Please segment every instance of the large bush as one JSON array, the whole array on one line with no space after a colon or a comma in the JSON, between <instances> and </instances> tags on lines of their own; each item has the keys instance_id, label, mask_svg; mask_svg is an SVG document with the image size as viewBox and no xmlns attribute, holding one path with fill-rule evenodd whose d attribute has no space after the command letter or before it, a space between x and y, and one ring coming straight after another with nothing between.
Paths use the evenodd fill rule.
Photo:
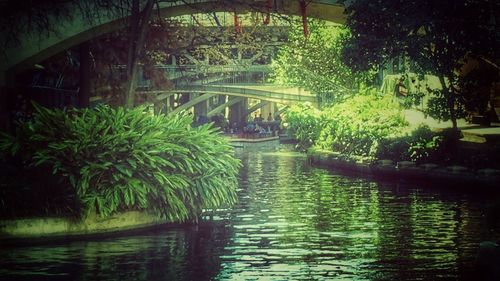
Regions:
<instances>
[{"instance_id":1,"label":"large bush","mask_svg":"<svg viewBox=\"0 0 500 281\"><path fill-rule=\"evenodd\" d=\"M374 157L379 143L383 139L400 132L407 124L397 105L392 101L390 95L380 99L375 95L369 94L367 95L358 95L343 102L334 105L323 112L324 119L326 120L320 134L317 144L320 148L339 152L348 156L353 155Z\"/></svg>"},{"instance_id":2,"label":"large bush","mask_svg":"<svg viewBox=\"0 0 500 281\"><path fill-rule=\"evenodd\" d=\"M27 199L47 208L34 210L34 214L46 214L62 213L80 216L95 212L102 216L129 210L145 210L161 216L170 221L195 220L204 208L215 208L225 204L233 204L236 200L236 190L239 161L232 156L232 149L224 138L208 125L191 128L192 119L187 116L154 116L145 112L143 108L127 110L122 108L114 109L107 106L101 106L94 109L74 109L67 111L37 107L32 121L21 126L15 136L3 135L0 142L0 152L17 164L9 168L22 173L35 171L44 175L26 181L21 190L18 184L2 185L2 194L17 202L6 200L0 201L3 214L12 214L11 208L21 207L24 197L48 192L57 197L64 195L63 199L57 201L40 198ZM30 179L31 173L22 176Z\"/></svg>"},{"instance_id":3,"label":"large bush","mask_svg":"<svg viewBox=\"0 0 500 281\"><path fill-rule=\"evenodd\" d=\"M380 142L377 152L377 158L382 159L389 159L395 161L413 161L418 163L429 162L438 163L446 159L442 144L443 140L443 135L432 131L428 125L421 125L410 131L410 127L406 130L402 131L400 135L385 139Z\"/></svg>"},{"instance_id":4,"label":"large bush","mask_svg":"<svg viewBox=\"0 0 500 281\"><path fill-rule=\"evenodd\" d=\"M293 105L286 111L286 122L288 125L288 133L297 140L297 148L301 150L305 150L314 145L319 137L323 124L323 119L321 113L321 111L315 108L309 103Z\"/></svg>"}]
</instances>

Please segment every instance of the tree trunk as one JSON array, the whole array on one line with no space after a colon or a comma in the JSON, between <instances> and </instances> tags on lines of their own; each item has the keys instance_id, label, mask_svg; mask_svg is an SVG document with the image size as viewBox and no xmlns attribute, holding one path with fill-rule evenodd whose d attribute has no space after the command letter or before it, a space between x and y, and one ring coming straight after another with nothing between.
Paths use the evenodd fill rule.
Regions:
<instances>
[{"instance_id":1,"label":"tree trunk","mask_svg":"<svg viewBox=\"0 0 500 281\"><path fill-rule=\"evenodd\" d=\"M130 27L129 48L127 66L127 78L125 90L125 107L130 108L134 106L135 91L137 86L138 60L143 48L148 30L151 14L155 0L148 0L142 12L140 12L140 0L133 0L132 7L132 11L130 19Z\"/></svg>"},{"instance_id":2,"label":"tree trunk","mask_svg":"<svg viewBox=\"0 0 500 281\"><path fill-rule=\"evenodd\" d=\"M80 56L79 80L79 88L77 106L81 108L88 107L90 98L90 76L91 72L90 63L90 45L88 41L81 44L79 48Z\"/></svg>"},{"instance_id":3,"label":"tree trunk","mask_svg":"<svg viewBox=\"0 0 500 281\"><path fill-rule=\"evenodd\" d=\"M12 109L9 102L7 93L8 89L6 86L0 86L0 132L2 131L6 132L10 132L11 111Z\"/></svg>"},{"instance_id":4,"label":"tree trunk","mask_svg":"<svg viewBox=\"0 0 500 281\"><path fill-rule=\"evenodd\" d=\"M454 131L458 131L456 115L455 106L455 96L453 92L453 90L450 90L451 86L450 84L450 87L446 86L445 80L443 75L439 75L439 79L441 84L442 84L443 90L443 94L446 99L450 115L450 119L452 123L452 127Z\"/></svg>"}]
</instances>

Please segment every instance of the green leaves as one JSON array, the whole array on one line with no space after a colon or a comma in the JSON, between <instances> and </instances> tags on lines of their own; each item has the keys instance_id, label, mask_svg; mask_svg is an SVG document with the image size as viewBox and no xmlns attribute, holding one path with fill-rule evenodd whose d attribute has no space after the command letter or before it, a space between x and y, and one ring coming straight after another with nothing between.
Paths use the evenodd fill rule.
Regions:
<instances>
[{"instance_id":1,"label":"green leaves","mask_svg":"<svg viewBox=\"0 0 500 281\"><path fill-rule=\"evenodd\" d=\"M385 138L400 131L406 124L397 104L391 101L390 97L382 98L377 98L370 89L365 89L363 93L348 99L341 103L319 110L307 105L300 105L292 106L287 112L287 120L290 131L297 140L300 148L305 149L313 145L325 149L339 152L347 155L374 156L380 141Z\"/></svg>"},{"instance_id":2,"label":"green leaves","mask_svg":"<svg viewBox=\"0 0 500 281\"><path fill-rule=\"evenodd\" d=\"M127 109L102 106L92 109L74 109L68 112L36 106L36 113L32 122L23 126L24 134L20 134L15 137L5 136L0 138L1 153L13 151L23 158L26 165L50 169L53 173L52 177L64 179L62 188L70 192L76 201L75 205L81 206L76 215L84 215L95 212L104 217L120 211L133 210L147 210L172 221L195 220L205 208L216 208L224 204L230 205L236 201L236 178L240 163L232 156L233 152L227 141L208 125L190 128L191 118L187 116L154 116L145 112L144 108ZM13 149L16 145L23 147L23 152Z\"/></svg>"},{"instance_id":3,"label":"green leaves","mask_svg":"<svg viewBox=\"0 0 500 281\"><path fill-rule=\"evenodd\" d=\"M445 150L447 146L443 145L447 139L445 134L433 132L428 125L421 125L411 130L405 130L399 135L395 135L383 140L380 144L377 153L377 157L383 159L390 159L394 161L413 161L419 163L427 162L436 163L443 163L450 159L449 151Z\"/></svg>"},{"instance_id":4,"label":"green leaves","mask_svg":"<svg viewBox=\"0 0 500 281\"><path fill-rule=\"evenodd\" d=\"M478 88L488 89L497 80L498 72L492 68L488 71L485 63L479 61L498 61L500 47L496 25L490 20L500 13L500 5L498 1L490 0L443 0L439 1L429 0L417 1L395 0L376 1L366 0L353 0L346 8L347 20L346 24L352 34L344 46L343 61L356 71L382 66L394 59L404 58L411 62L411 71L420 75L431 74L440 78L442 89L435 90L429 101L428 114L441 120L451 120L454 128L458 127L456 121L463 113L463 107L473 108L477 105L483 107L487 105L488 95L475 94ZM468 89L463 83L468 80L465 84L472 83L473 87ZM487 89L484 93L490 93ZM483 79L488 76L492 78Z\"/></svg>"},{"instance_id":5,"label":"green leaves","mask_svg":"<svg viewBox=\"0 0 500 281\"><path fill-rule=\"evenodd\" d=\"M379 98L374 95L358 95L343 102L326 109L323 113L326 125L321 132L318 142L318 146L347 155L372 156L376 153L377 146L381 140L393 134L398 132L407 124L399 109L398 105L391 101L390 97Z\"/></svg>"},{"instance_id":6,"label":"green leaves","mask_svg":"<svg viewBox=\"0 0 500 281\"><path fill-rule=\"evenodd\" d=\"M319 137L321 130L324 125L324 120L321 115L320 111L309 104L299 104L293 105L286 111L286 121L287 119L289 133L298 141L297 147L301 150L305 150L315 144Z\"/></svg>"},{"instance_id":7,"label":"green leaves","mask_svg":"<svg viewBox=\"0 0 500 281\"><path fill-rule=\"evenodd\" d=\"M309 25L310 35L304 39L301 20L294 22L288 37L288 43L280 48L278 55L273 61L272 67L274 82L280 84L301 87L307 90L328 102L337 101L341 100L355 93L361 83L367 82L370 78L369 72L355 74L342 62L341 53L345 40L350 37L349 31L345 28L339 25L328 25L327 22L313 19L309 19Z\"/></svg>"}]
</instances>

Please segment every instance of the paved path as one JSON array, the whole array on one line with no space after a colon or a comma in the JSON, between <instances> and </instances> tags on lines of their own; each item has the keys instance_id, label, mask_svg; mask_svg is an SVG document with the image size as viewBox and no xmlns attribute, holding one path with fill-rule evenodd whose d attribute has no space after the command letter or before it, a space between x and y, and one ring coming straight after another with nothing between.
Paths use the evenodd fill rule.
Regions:
<instances>
[{"instance_id":1,"label":"paved path","mask_svg":"<svg viewBox=\"0 0 500 281\"><path fill-rule=\"evenodd\" d=\"M464 140L474 142L485 142L486 138L491 139L500 140L500 123L492 123L490 127L487 127L476 124L471 124L463 119L456 120L458 126L464 134ZM404 110L404 114L407 120L411 125L426 124L433 129L437 129L450 128L452 127L451 121L444 122L428 117L426 118L422 112L412 109Z\"/></svg>"}]
</instances>

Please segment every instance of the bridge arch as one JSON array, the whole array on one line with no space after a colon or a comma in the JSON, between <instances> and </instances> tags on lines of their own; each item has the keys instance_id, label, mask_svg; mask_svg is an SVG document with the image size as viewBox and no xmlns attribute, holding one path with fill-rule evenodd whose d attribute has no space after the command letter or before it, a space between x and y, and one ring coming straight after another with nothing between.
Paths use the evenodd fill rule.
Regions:
<instances>
[{"instance_id":1,"label":"bridge arch","mask_svg":"<svg viewBox=\"0 0 500 281\"><path fill-rule=\"evenodd\" d=\"M29 67L62 51L99 36L125 27L125 18L105 18L94 24L90 24L83 19L82 15L78 14L69 22L60 24L50 36L42 38L38 35L26 34L20 39L22 45L5 50L5 58L0 65L0 85L5 85L7 72L15 73ZM191 0L187 1L161 2L157 12L163 17L173 17L198 13L219 12L227 11L241 13L255 11L266 12L266 0L241 1ZM344 6L339 4L337 0L312 0L307 7L307 16L339 23L345 23ZM298 0L277 0L274 9L276 13L292 15L301 15Z\"/></svg>"},{"instance_id":2,"label":"bridge arch","mask_svg":"<svg viewBox=\"0 0 500 281\"><path fill-rule=\"evenodd\" d=\"M155 100L159 101L169 97L176 93L203 94L190 100L186 103L174 109L168 114L175 114L183 110L188 109L197 105L216 95L222 95L235 97L211 110L206 114L210 117L239 102L246 98L252 98L262 101L254 107L245 109L241 114L246 116L254 111L270 102L288 105L301 102L308 102L316 106L318 103L317 97L300 91L280 91L267 88L264 86L259 89L255 86L250 88L241 86L209 85L190 85L170 90L158 91L149 91L137 92L143 94L153 94L157 95Z\"/></svg>"},{"instance_id":3,"label":"bridge arch","mask_svg":"<svg viewBox=\"0 0 500 281\"><path fill-rule=\"evenodd\" d=\"M309 102L315 104L317 103L317 97L307 94L294 94L268 90L255 89L243 87L232 87L217 85L197 85L193 86L184 86L164 92L179 93L194 93L215 94L219 94L231 96L235 96L251 98L286 104L297 102Z\"/></svg>"}]
</instances>

